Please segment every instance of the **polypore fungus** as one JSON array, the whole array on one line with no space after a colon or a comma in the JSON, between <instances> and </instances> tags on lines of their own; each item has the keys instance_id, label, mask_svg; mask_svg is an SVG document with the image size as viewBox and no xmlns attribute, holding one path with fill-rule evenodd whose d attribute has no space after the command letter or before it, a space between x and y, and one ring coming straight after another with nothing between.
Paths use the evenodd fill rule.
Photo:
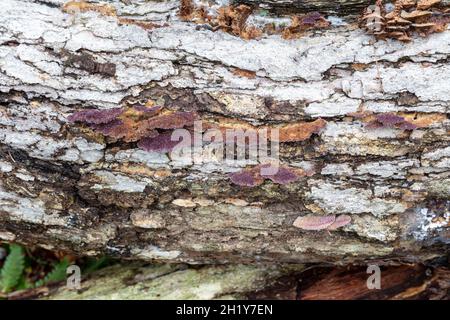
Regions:
<instances>
[{"instance_id":1,"label":"polypore fungus","mask_svg":"<svg viewBox=\"0 0 450 320\"><path fill-rule=\"evenodd\" d=\"M322 216L310 216L312 215L308 216L299 217L294 221L293 226L305 230L321 230L326 229L334 223L336 219L336 215Z\"/></svg>"},{"instance_id":2,"label":"polypore fungus","mask_svg":"<svg viewBox=\"0 0 450 320\"><path fill-rule=\"evenodd\" d=\"M164 153L171 152L173 148L180 142L172 140L171 135L172 137L172 132L163 133L158 135L154 137L148 137L141 139L138 143L138 147L145 151L154 152Z\"/></svg>"},{"instance_id":3,"label":"polypore fungus","mask_svg":"<svg viewBox=\"0 0 450 320\"><path fill-rule=\"evenodd\" d=\"M86 124L93 130L109 137L127 142L136 142L145 139L139 146L143 146L144 150L150 149L161 150L166 150L168 146L172 144L167 142L166 136L171 134L166 132L159 140L150 140L155 138L160 134L159 129L177 129L192 126L197 114L190 112L168 112L164 114L160 114L162 108L158 106L153 107L137 106L127 108L117 108L105 110L100 110L90 109L77 112L69 116L68 120L72 122L78 122ZM166 144L166 148L161 146Z\"/></svg>"},{"instance_id":4,"label":"polypore fungus","mask_svg":"<svg viewBox=\"0 0 450 320\"><path fill-rule=\"evenodd\" d=\"M262 165L258 165L251 168L242 170L242 171L230 174L230 179L234 184L242 186L253 187L261 185L264 181L264 179L268 179L275 183L285 185L297 181L304 172L300 169L294 169L282 166L270 168L271 164L264 164Z\"/></svg>"},{"instance_id":5,"label":"polypore fungus","mask_svg":"<svg viewBox=\"0 0 450 320\"><path fill-rule=\"evenodd\" d=\"M347 215L341 215L336 218L336 215L320 216L315 216L310 215L306 216L299 217L294 221L293 226L305 230L315 230L313 231L322 230L331 230L329 231L335 230L348 224L351 222L351 217Z\"/></svg>"},{"instance_id":6,"label":"polypore fungus","mask_svg":"<svg viewBox=\"0 0 450 320\"><path fill-rule=\"evenodd\" d=\"M405 130L413 130L417 128L417 126L409 122L403 117L395 114L389 113L384 113L375 115L375 119L369 122L367 125L368 128L381 128L385 127L394 128Z\"/></svg>"},{"instance_id":7,"label":"polypore fungus","mask_svg":"<svg viewBox=\"0 0 450 320\"><path fill-rule=\"evenodd\" d=\"M360 21L363 28L380 39L391 38L406 42L411 41L411 37L415 32L422 36L426 36L432 33L445 31L450 20L448 13L448 6L440 0L421 0L417 1L407 0L396 0L394 8L391 12L386 12L382 0L377 0L375 10L373 5L369 7Z\"/></svg>"}]
</instances>

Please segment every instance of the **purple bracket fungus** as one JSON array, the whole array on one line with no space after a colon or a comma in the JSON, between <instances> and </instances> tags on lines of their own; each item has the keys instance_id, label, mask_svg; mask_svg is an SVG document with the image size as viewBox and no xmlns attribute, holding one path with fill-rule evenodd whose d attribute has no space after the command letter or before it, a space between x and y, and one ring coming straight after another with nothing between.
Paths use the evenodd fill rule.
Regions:
<instances>
[{"instance_id":1,"label":"purple bracket fungus","mask_svg":"<svg viewBox=\"0 0 450 320\"><path fill-rule=\"evenodd\" d=\"M304 230L311 230L315 231L320 230L331 230L329 231L335 230L350 223L351 221L351 217L347 215L341 215L336 218L336 215L320 216L315 216L310 215L306 216L299 217L294 221L293 226Z\"/></svg>"},{"instance_id":2,"label":"purple bracket fungus","mask_svg":"<svg viewBox=\"0 0 450 320\"><path fill-rule=\"evenodd\" d=\"M146 137L142 139L138 142L138 147L145 151L152 152L164 153L171 152L175 146L180 142L171 140L172 132L168 132L160 134L155 137Z\"/></svg>"},{"instance_id":3,"label":"purple bracket fungus","mask_svg":"<svg viewBox=\"0 0 450 320\"><path fill-rule=\"evenodd\" d=\"M297 181L300 177L295 173L289 169L284 167L279 167L276 173L272 175L265 174L261 173L261 176L265 178L269 179L273 182L279 184L289 184L289 183Z\"/></svg>"},{"instance_id":4,"label":"purple bracket fungus","mask_svg":"<svg viewBox=\"0 0 450 320\"><path fill-rule=\"evenodd\" d=\"M172 142L165 135L156 140L155 139L160 133L155 129L176 129L191 126L196 118L196 114L192 112L173 112L160 115L162 107L158 106L151 107L139 106L135 106L127 108L116 108L105 110L100 110L92 109L79 111L67 117L70 122L78 122L86 124L94 131L115 139L120 139L126 142L135 142L144 139L140 145L145 150L150 150L154 151L159 150L171 150L177 142Z\"/></svg>"},{"instance_id":5,"label":"purple bracket fungus","mask_svg":"<svg viewBox=\"0 0 450 320\"><path fill-rule=\"evenodd\" d=\"M330 215L328 216L307 216L299 217L294 221L293 226L305 230L321 230L326 229L334 223L336 219L335 215Z\"/></svg>"},{"instance_id":6,"label":"purple bracket fungus","mask_svg":"<svg viewBox=\"0 0 450 320\"><path fill-rule=\"evenodd\" d=\"M123 108L113 108L111 109L101 110L93 109L83 110L75 113L69 116L68 119L71 122L80 122L88 124L105 124L114 120L123 113Z\"/></svg>"},{"instance_id":7,"label":"purple bracket fungus","mask_svg":"<svg viewBox=\"0 0 450 320\"><path fill-rule=\"evenodd\" d=\"M156 114L163 109L162 108L161 106L146 107L148 106L135 105L137 106L133 106L133 109L138 112L144 113L147 116L152 116Z\"/></svg>"},{"instance_id":8,"label":"purple bracket fungus","mask_svg":"<svg viewBox=\"0 0 450 320\"><path fill-rule=\"evenodd\" d=\"M307 25L314 25L319 21L323 21L324 19L324 17L318 12L311 12L304 16L301 20L302 24Z\"/></svg>"},{"instance_id":9,"label":"purple bracket fungus","mask_svg":"<svg viewBox=\"0 0 450 320\"><path fill-rule=\"evenodd\" d=\"M413 130L417 128L417 126L407 121L404 117L391 113L384 113L375 115L375 119L369 122L365 127L372 129L389 127L387 128L395 128L403 130Z\"/></svg>"},{"instance_id":10,"label":"purple bracket fungus","mask_svg":"<svg viewBox=\"0 0 450 320\"><path fill-rule=\"evenodd\" d=\"M156 116L147 120L147 125L152 128L159 129L175 129L192 126L197 116L194 112L175 112L174 113Z\"/></svg>"},{"instance_id":11,"label":"purple bracket fungus","mask_svg":"<svg viewBox=\"0 0 450 320\"><path fill-rule=\"evenodd\" d=\"M327 227L327 230L335 230L348 224L351 222L351 217L348 215L339 215L336 219L331 225Z\"/></svg>"},{"instance_id":12,"label":"purple bracket fungus","mask_svg":"<svg viewBox=\"0 0 450 320\"><path fill-rule=\"evenodd\" d=\"M230 179L234 184L242 186L253 187L261 185L264 181L264 179L269 179L273 182L277 184L288 184L296 181L301 177L294 170L286 167L278 167L276 171L272 174L268 173L264 173L264 168L268 169L267 168L271 165L269 164L255 166L249 169L245 169L239 172L234 173L230 175Z\"/></svg>"},{"instance_id":13,"label":"purple bracket fungus","mask_svg":"<svg viewBox=\"0 0 450 320\"><path fill-rule=\"evenodd\" d=\"M230 178L233 183L240 186L253 187L254 187L258 186L262 184L264 180L260 177L256 176L256 178L254 173L249 171L241 171L231 174L230 173Z\"/></svg>"},{"instance_id":14,"label":"purple bracket fungus","mask_svg":"<svg viewBox=\"0 0 450 320\"><path fill-rule=\"evenodd\" d=\"M406 120L402 117L391 113L381 113L383 114L378 114L376 115L376 119L377 121L385 126L389 126L387 127L393 126L397 124L403 123Z\"/></svg>"},{"instance_id":15,"label":"purple bracket fungus","mask_svg":"<svg viewBox=\"0 0 450 320\"><path fill-rule=\"evenodd\" d=\"M89 127L95 131L102 133L104 135L109 136L114 129L123 125L123 121L119 119L113 119L113 120L107 123L95 124L90 124Z\"/></svg>"}]
</instances>

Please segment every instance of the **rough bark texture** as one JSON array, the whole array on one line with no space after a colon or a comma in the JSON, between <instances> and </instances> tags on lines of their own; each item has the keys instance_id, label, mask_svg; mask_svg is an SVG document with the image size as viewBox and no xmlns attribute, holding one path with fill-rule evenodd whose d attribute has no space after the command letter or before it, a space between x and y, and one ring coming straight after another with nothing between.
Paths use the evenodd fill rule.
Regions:
<instances>
[{"instance_id":1,"label":"rough bark texture","mask_svg":"<svg viewBox=\"0 0 450 320\"><path fill-rule=\"evenodd\" d=\"M435 34L406 44L394 41L376 41L353 24L344 20L324 31L312 31L297 40L284 40L278 34L249 41L177 19L177 1L109 1L118 13L109 14L103 10L86 10L69 14L61 10L62 0L25 1L2 0L0 19L0 239L70 250L87 255L106 254L122 258L195 263L253 262L334 263L377 261L422 261L447 254L450 186L449 110L450 102L450 32ZM303 141L282 143L280 152L283 163L309 173L295 182L280 186L268 180L254 188L239 187L230 181L227 175L245 167L204 160L203 164L175 162L166 154L141 151L136 144L110 140L81 125L67 122L68 115L86 108L104 109L135 103L145 104L149 100L172 110L196 111L203 119L221 119L226 124L238 119L246 124L283 126L298 121L326 120L325 128ZM292 226L296 217L308 215L350 215L351 223L335 231L305 231ZM370 128L355 113L397 113L418 127L413 131L392 127ZM74 65L72 57L91 57Z\"/></svg>"},{"instance_id":2,"label":"rough bark texture","mask_svg":"<svg viewBox=\"0 0 450 320\"><path fill-rule=\"evenodd\" d=\"M326 13L341 15L360 14L366 6L373 3L371 0L339 0L335 1L321 0L274 0L270 1L250 0L236 0L231 3L239 4L241 3L268 10L276 14L291 13L301 13L305 11L315 11L328 12Z\"/></svg>"}]
</instances>

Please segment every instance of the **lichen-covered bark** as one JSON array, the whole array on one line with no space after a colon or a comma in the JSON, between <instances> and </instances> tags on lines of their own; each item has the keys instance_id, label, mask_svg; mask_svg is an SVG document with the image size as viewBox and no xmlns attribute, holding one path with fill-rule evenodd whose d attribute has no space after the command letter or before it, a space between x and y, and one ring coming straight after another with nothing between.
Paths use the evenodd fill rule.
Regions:
<instances>
[{"instance_id":1,"label":"lichen-covered bark","mask_svg":"<svg viewBox=\"0 0 450 320\"><path fill-rule=\"evenodd\" d=\"M28 1L3 0L0 19L0 238L52 248L66 248L87 256L103 253L123 258L195 263L268 261L273 262L327 262L340 263L371 260L423 260L447 254L448 246L450 149L449 144L450 68L448 62L450 50L450 32L435 34L406 44L393 41L376 41L349 21L325 31L313 31L296 40L285 40L276 35L248 41L224 32L178 20L178 2L109 1L117 14L107 14L101 10L67 13L61 10L62 0ZM72 113L88 108L103 109L150 102L172 110L195 111L203 119L220 119L224 124L267 125L283 126L299 121L326 120L326 127L305 141L282 143L280 152L282 163L308 173L295 182L281 186L268 180L254 188L239 187L230 181L228 174L242 169L246 164L225 165L206 158L203 163L178 162L165 154L142 151L135 144L111 140L67 119ZM351 215L351 223L336 231L305 231L292 226L299 215ZM415 131L392 127L370 128L365 118L381 113L398 114L415 125ZM274 17L255 17L255 21Z\"/></svg>"},{"instance_id":2,"label":"lichen-covered bark","mask_svg":"<svg viewBox=\"0 0 450 320\"><path fill-rule=\"evenodd\" d=\"M220 266L210 266L195 268L190 268L185 265L169 264L159 264L147 265L140 263L132 263L125 265L116 265L109 267L83 278L81 282L81 288L77 290L67 288L64 283L58 283L48 286L14 293L9 295L9 299L34 299L38 298L56 300L72 300L76 299L103 300L179 300L244 299L248 293L261 290L265 287L273 285L275 281L284 275L300 271L302 266L297 266L295 270L291 268L278 268L267 266L248 266L242 265Z\"/></svg>"}]
</instances>

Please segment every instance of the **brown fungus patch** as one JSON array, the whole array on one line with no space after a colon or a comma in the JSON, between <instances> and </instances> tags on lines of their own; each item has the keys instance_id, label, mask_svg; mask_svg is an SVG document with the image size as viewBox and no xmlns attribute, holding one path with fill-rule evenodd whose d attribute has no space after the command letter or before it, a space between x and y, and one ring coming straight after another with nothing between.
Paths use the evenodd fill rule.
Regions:
<instances>
[{"instance_id":1,"label":"brown fungus patch","mask_svg":"<svg viewBox=\"0 0 450 320\"><path fill-rule=\"evenodd\" d=\"M247 20L253 10L250 6L244 5L239 5L237 6L225 6L218 9L218 14L216 22L217 26L220 30L224 31L247 40L252 39L258 38L262 35L262 31L255 27L247 25Z\"/></svg>"},{"instance_id":2,"label":"brown fungus patch","mask_svg":"<svg viewBox=\"0 0 450 320\"><path fill-rule=\"evenodd\" d=\"M88 2L82 0L80 1L70 1L66 3L62 6L62 11L66 13L72 14L91 11L97 12L102 15L111 16L117 16L117 11L115 7L111 5L107 4L88 3Z\"/></svg>"},{"instance_id":3,"label":"brown fungus patch","mask_svg":"<svg viewBox=\"0 0 450 320\"><path fill-rule=\"evenodd\" d=\"M232 71L233 74L239 77L243 77L245 78L252 79L256 78L256 72L248 70L238 68L234 68Z\"/></svg>"},{"instance_id":4,"label":"brown fungus patch","mask_svg":"<svg viewBox=\"0 0 450 320\"><path fill-rule=\"evenodd\" d=\"M194 12L194 4L192 0L181 0L180 3L180 8L178 14L182 20L188 20L192 19L192 16Z\"/></svg>"},{"instance_id":5,"label":"brown fungus patch","mask_svg":"<svg viewBox=\"0 0 450 320\"><path fill-rule=\"evenodd\" d=\"M326 121L320 118L316 120L311 122L298 122L278 127L279 131L279 142L286 142L303 141L308 139L315 133L319 133L326 125Z\"/></svg>"},{"instance_id":6,"label":"brown fungus patch","mask_svg":"<svg viewBox=\"0 0 450 320\"><path fill-rule=\"evenodd\" d=\"M320 118L310 122L299 121L294 123L260 126L254 126L244 121L225 118L219 118L215 119L206 119L205 121L204 128L209 129L218 129L225 135L227 130L236 130L240 129L246 131L246 130L259 132L264 131L267 133L267 138L272 141L277 141L281 143L286 142L299 142L307 140L314 134L319 133L326 125L326 121ZM274 134L277 132L279 138L275 139L276 135Z\"/></svg>"},{"instance_id":7,"label":"brown fungus patch","mask_svg":"<svg viewBox=\"0 0 450 320\"><path fill-rule=\"evenodd\" d=\"M285 39L296 39L302 36L305 31L313 29L319 29L328 28L331 24L318 12L312 12L302 16L296 16L292 17L291 25L287 27L282 30L282 37Z\"/></svg>"},{"instance_id":8,"label":"brown fungus patch","mask_svg":"<svg viewBox=\"0 0 450 320\"><path fill-rule=\"evenodd\" d=\"M302 15L293 16L291 25L286 27L278 26L273 23L268 23L261 27L249 24L248 19L253 13L253 7L243 4L229 5L218 8L215 14L209 14L205 7L201 6L197 7L193 4L192 0L181 0L179 12L180 19L184 21L190 21L202 25L201 27L214 31L220 30L241 38L247 40L260 38L263 34L270 35L279 34L285 39L295 39L300 37L308 30L326 28L331 24L318 12L312 12Z\"/></svg>"}]
</instances>

